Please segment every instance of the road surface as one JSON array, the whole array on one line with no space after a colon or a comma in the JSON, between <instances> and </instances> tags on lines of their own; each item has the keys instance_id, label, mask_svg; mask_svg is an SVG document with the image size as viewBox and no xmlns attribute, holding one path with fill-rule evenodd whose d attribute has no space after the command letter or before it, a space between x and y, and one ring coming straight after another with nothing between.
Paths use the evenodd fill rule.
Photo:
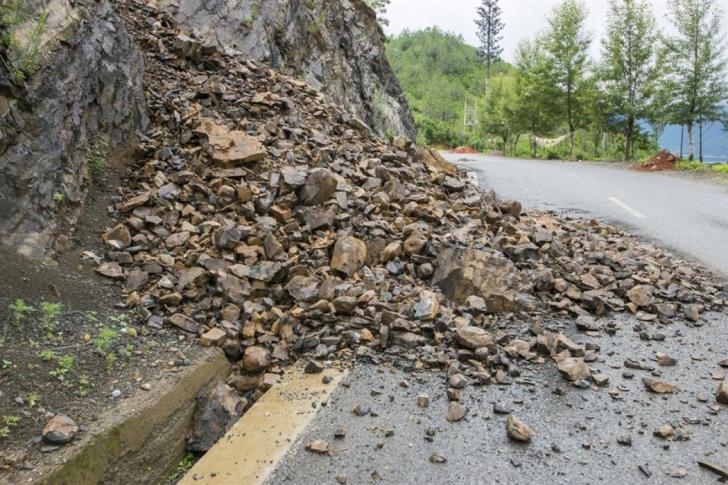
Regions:
<instances>
[{"instance_id":1,"label":"road surface","mask_svg":"<svg viewBox=\"0 0 728 485\"><path fill-rule=\"evenodd\" d=\"M728 276L728 188L659 173L643 173L603 164L515 159L477 155L442 154L448 159L467 169L476 171L481 186L494 189L501 196L518 200L528 208L546 209L592 217L597 217L626 226L630 231L699 261L716 271Z\"/></svg>"},{"instance_id":2,"label":"road surface","mask_svg":"<svg viewBox=\"0 0 728 485\"><path fill-rule=\"evenodd\" d=\"M566 322L563 329L579 342L592 342L600 345L599 360L591 368L610 376L607 388L577 389L560 376L552 362L530 366L518 360L522 374L512 386L476 386L471 382L464 388L462 402L469 410L463 422L446 422L447 399L444 373L409 372L383 365L358 364L347 378L348 382L338 388L278 466L266 485L337 484L336 477L348 484L436 484L459 485L502 484L713 484L720 477L699 467L698 461L708 461L728 468L728 409L714 408L718 382L712 375L726 371L716 364L728 354L728 342L725 338L726 315L706 315L702 328L688 328L680 321L664 327L665 342L642 341L633 330L633 316L617 316L623 326L615 336L585 337ZM505 429L506 415L494 413L494 402L503 403L537 433L528 446L508 440ZM679 386L678 394L661 396L646 392L641 378L657 376ZM665 441L652 433L667 423L689 432L688 441ZM305 444L324 439L331 447L330 455L318 455L306 450ZM654 362L656 352L664 352L678 360L676 367L661 367ZM655 371L627 369L624 363L627 358L649 363ZM369 404L373 414L360 417L351 411L360 404ZM417 406L417 397L425 392L431 399L426 410ZM430 463L432 453L440 454L448 462ZM681 469L687 474L682 480L670 477ZM337 439L335 434L344 427L346 436Z\"/></svg>"}]
</instances>

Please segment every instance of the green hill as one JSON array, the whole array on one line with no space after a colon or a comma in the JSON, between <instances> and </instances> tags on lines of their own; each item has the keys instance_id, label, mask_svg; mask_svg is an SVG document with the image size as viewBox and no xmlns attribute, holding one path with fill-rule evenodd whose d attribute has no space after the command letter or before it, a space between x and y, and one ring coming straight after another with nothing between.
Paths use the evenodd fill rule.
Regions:
<instances>
[{"instance_id":1,"label":"green hill","mask_svg":"<svg viewBox=\"0 0 728 485\"><path fill-rule=\"evenodd\" d=\"M418 128L418 142L425 144L446 144L452 146L468 143L475 146L482 145L482 136L476 138L471 132L464 136L463 126L464 106L466 99L471 106L476 103L482 108L484 91L485 69L476 48L465 43L461 36L432 27L417 32L405 31L387 43L387 56L398 77L414 115ZM500 62L493 66L492 74L496 75L511 69L507 63Z\"/></svg>"}]
</instances>

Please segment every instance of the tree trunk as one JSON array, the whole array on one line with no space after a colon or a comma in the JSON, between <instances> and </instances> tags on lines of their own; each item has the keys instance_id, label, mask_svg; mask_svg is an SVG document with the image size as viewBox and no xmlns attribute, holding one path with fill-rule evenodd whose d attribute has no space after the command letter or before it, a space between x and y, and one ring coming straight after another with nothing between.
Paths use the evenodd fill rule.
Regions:
<instances>
[{"instance_id":1,"label":"tree trunk","mask_svg":"<svg viewBox=\"0 0 728 485\"><path fill-rule=\"evenodd\" d=\"M680 148L680 159L684 158L683 157L683 153L684 137L684 125L681 124L681 129Z\"/></svg>"},{"instance_id":2,"label":"tree trunk","mask_svg":"<svg viewBox=\"0 0 728 485\"><path fill-rule=\"evenodd\" d=\"M699 126L699 159L701 163L704 162L703 153L703 123L704 122L700 121Z\"/></svg>"},{"instance_id":3,"label":"tree trunk","mask_svg":"<svg viewBox=\"0 0 728 485\"><path fill-rule=\"evenodd\" d=\"M531 142L532 154L532 158L536 158L537 156L537 145L536 136L538 136L534 133L533 132Z\"/></svg>"},{"instance_id":4,"label":"tree trunk","mask_svg":"<svg viewBox=\"0 0 728 485\"><path fill-rule=\"evenodd\" d=\"M569 142L569 158L573 158L573 152L575 136L575 129L571 126L570 125Z\"/></svg>"},{"instance_id":5,"label":"tree trunk","mask_svg":"<svg viewBox=\"0 0 728 485\"><path fill-rule=\"evenodd\" d=\"M627 121L625 132L625 141L624 160L627 161L631 160L633 155L632 151L633 144L634 130L634 126L635 122L634 117L629 117Z\"/></svg>"},{"instance_id":6,"label":"tree trunk","mask_svg":"<svg viewBox=\"0 0 728 485\"><path fill-rule=\"evenodd\" d=\"M515 141L513 147L513 152L512 152L514 156L517 156L517 148L519 140L521 135L520 134L516 136Z\"/></svg>"},{"instance_id":7,"label":"tree trunk","mask_svg":"<svg viewBox=\"0 0 728 485\"><path fill-rule=\"evenodd\" d=\"M695 149L693 131L693 121L689 121L687 124L688 131L689 149L689 159L690 161L694 161L695 157Z\"/></svg>"},{"instance_id":8,"label":"tree trunk","mask_svg":"<svg viewBox=\"0 0 728 485\"><path fill-rule=\"evenodd\" d=\"M491 71L491 65L490 60L486 60L486 66L485 87L485 97L487 101L487 96L488 92L490 75Z\"/></svg>"}]
</instances>

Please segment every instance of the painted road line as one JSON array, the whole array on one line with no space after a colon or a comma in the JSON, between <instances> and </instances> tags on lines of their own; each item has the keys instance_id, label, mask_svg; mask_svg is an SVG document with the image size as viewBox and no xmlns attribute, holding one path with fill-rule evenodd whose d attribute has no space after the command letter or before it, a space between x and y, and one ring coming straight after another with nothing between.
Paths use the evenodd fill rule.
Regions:
<instances>
[{"instance_id":1,"label":"painted road line","mask_svg":"<svg viewBox=\"0 0 728 485\"><path fill-rule=\"evenodd\" d=\"M609 197L609 200L627 212L631 215L637 218L644 219L647 217L641 213L623 202L615 197Z\"/></svg>"},{"instance_id":2,"label":"painted road line","mask_svg":"<svg viewBox=\"0 0 728 485\"><path fill-rule=\"evenodd\" d=\"M178 484L185 485L238 485L243 484L250 485L263 483L275 469L279 462L321 408L321 403L327 400L342 380L348 374L348 370L339 368L327 369L317 375L304 373L305 362L301 361L288 370L280 383L275 385L254 404L221 440L197 462ZM323 383L324 375L332 378L328 384Z\"/></svg>"}]
</instances>

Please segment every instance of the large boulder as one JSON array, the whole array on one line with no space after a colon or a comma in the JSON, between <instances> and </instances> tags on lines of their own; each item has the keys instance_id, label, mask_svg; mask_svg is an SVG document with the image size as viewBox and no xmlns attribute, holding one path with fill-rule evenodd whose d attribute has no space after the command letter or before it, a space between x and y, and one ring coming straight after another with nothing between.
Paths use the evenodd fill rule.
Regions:
<instances>
[{"instance_id":1,"label":"large boulder","mask_svg":"<svg viewBox=\"0 0 728 485\"><path fill-rule=\"evenodd\" d=\"M16 46L0 54L5 62L0 62L0 216L0 241L17 248L22 255L39 258L51 251L60 228L74 224L82 204L89 179L89 160L106 156L116 148L131 141L145 123L143 82L144 74L143 58L108 2L91 0L39 0L32 2L20 2L25 22L10 29L11 45ZM27 53L35 50L39 53L30 60Z\"/></svg>"},{"instance_id":2,"label":"large boulder","mask_svg":"<svg viewBox=\"0 0 728 485\"><path fill-rule=\"evenodd\" d=\"M228 52L237 52L266 63L287 74L301 78L310 85L326 94L331 101L343 107L370 126L379 135L390 133L415 139L414 122L403 92L385 56L384 36L374 13L363 0L318 1L228 0L146 0L151 4L164 9L173 14L185 34L199 37L205 43L219 46Z\"/></svg>"},{"instance_id":3,"label":"large boulder","mask_svg":"<svg viewBox=\"0 0 728 485\"><path fill-rule=\"evenodd\" d=\"M488 249L478 250L452 247L448 247L439 252L437 260L437 265L432 282L440 287L443 293L455 303L462 304L472 295L478 296L485 299L486 303L504 300L504 296L512 295L519 285L519 270L502 253ZM507 310L512 309L490 303L488 310L492 311ZM508 299L514 301L514 296ZM495 305L499 308L489 308Z\"/></svg>"}]
</instances>

